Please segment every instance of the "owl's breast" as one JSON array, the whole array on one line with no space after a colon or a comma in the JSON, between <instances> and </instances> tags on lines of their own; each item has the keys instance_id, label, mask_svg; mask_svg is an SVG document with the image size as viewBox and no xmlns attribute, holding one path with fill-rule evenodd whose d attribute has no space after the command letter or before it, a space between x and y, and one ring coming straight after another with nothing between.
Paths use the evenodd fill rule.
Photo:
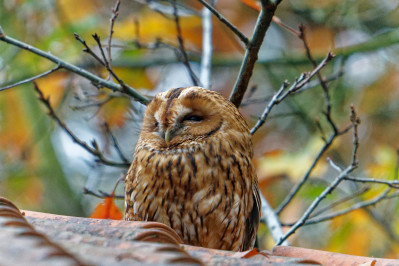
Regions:
<instances>
[{"instance_id":1,"label":"owl's breast","mask_svg":"<svg viewBox=\"0 0 399 266\"><path fill-rule=\"evenodd\" d=\"M129 170L126 180L126 220L144 220L161 222L175 229L185 243L216 248L231 249L233 239L223 239L227 236L232 237L230 231L245 223L240 219L251 204L252 169L246 160L239 159L240 153L220 153L220 147L213 145L213 149L217 154L204 151L198 149L192 152L188 151L180 152L159 152L143 149L136 152L133 164ZM238 239L242 239L244 229L239 229L234 236ZM220 238L212 238L217 234ZM215 242L211 239L220 239Z\"/></svg>"}]
</instances>

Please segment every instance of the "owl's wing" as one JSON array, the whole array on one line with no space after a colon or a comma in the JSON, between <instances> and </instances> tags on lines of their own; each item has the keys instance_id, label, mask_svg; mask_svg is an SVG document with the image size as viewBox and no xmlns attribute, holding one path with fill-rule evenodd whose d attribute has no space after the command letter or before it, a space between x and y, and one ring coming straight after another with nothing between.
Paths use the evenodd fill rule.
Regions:
<instances>
[{"instance_id":1,"label":"owl's wing","mask_svg":"<svg viewBox=\"0 0 399 266\"><path fill-rule=\"evenodd\" d=\"M253 204L252 209L250 213L245 222L245 229L244 242L242 248L243 251L253 248L253 247L255 243L256 236L258 229L261 215L260 210L260 201L261 203L260 198L258 185L257 180L256 180L252 188L253 194Z\"/></svg>"}]
</instances>

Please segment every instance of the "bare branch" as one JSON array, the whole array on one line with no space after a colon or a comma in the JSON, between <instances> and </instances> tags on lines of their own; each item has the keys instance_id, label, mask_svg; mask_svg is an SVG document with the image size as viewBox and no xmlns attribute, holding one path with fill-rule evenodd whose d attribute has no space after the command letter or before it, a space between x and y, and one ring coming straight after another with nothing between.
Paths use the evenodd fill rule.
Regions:
<instances>
[{"instance_id":1,"label":"bare branch","mask_svg":"<svg viewBox=\"0 0 399 266\"><path fill-rule=\"evenodd\" d=\"M108 47L107 47L109 67L111 68L112 62L111 48L112 46L112 39L114 31L113 28L114 28L114 24L119 14L120 0L117 0L113 9L112 10L112 14L113 14L110 20L110 27L108 41Z\"/></svg>"},{"instance_id":2,"label":"bare branch","mask_svg":"<svg viewBox=\"0 0 399 266\"><path fill-rule=\"evenodd\" d=\"M366 178L352 177L349 176L345 178L345 180L352 181L360 183L371 183L387 185L388 187L396 189L399 189L399 180L382 180L370 178Z\"/></svg>"},{"instance_id":3,"label":"bare branch","mask_svg":"<svg viewBox=\"0 0 399 266\"><path fill-rule=\"evenodd\" d=\"M299 32L293 28L286 24L282 22L280 18L276 16L273 16L273 17L272 21L281 27L285 29L289 32L298 37L300 36L300 32Z\"/></svg>"},{"instance_id":4,"label":"bare branch","mask_svg":"<svg viewBox=\"0 0 399 266\"><path fill-rule=\"evenodd\" d=\"M249 44L249 41L247 37L230 22L218 11L211 5L207 2L204 0L197 0L202 4L208 9L224 24L244 43L247 48Z\"/></svg>"},{"instance_id":5,"label":"bare branch","mask_svg":"<svg viewBox=\"0 0 399 266\"><path fill-rule=\"evenodd\" d=\"M345 177L353 171L356 167L351 164L350 166L349 166L327 187L312 203L301 217L290 229L284 236L280 238L276 245L281 245L281 243L287 239L290 235L294 234L299 227L303 226L310 215L316 208L320 203L321 201L327 197L327 195L331 193L340 183Z\"/></svg>"},{"instance_id":6,"label":"bare branch","mask_svg":"<svg viewBox=\"0 0 399 266\"><path fill-rule=\"evenodd\" d=\"M331 113L331 104L329 92L329 89L327 81L322 76L320 72L319 73L318 71L317 76L323 89L325 98L326 98L326 110L325 114L326 118L335 134L336 132L337 134L337 128L335 124L332 120ZM299 29L300 31L299 37L303 42L305 49L307 57L314 67L316 67L317 63L313 57L311 53L310 48L307 42L306 35L306 28L304 25L300 25Z\"/></svg>"},{"instance_id":7,"label":"bare branch","mask_svg":"<svg viewBox=\"0 0 399 266\"><path fill-rule=\"evenodd\" d=\"M106 122L104 122L104 126L105 130L110 137L111 137L113 144L113 145L119 156L122 161L127 164L130 164L129 160L124 156L122 152L119 144L117 140Z\"/></svg>"},{"instance_id":8,"label":"bare branch","mask_svg":"<svg viewBox=\"0 0 399 266\"><path fill-rule=\"evenodd\" d=\"M354 54L370 53L397 44L399 41L399 30L391 30L375 36L369 40L358 44L334 49L334 54L341 59L345 59ZM127 67L134 69L140 69L155 66L162 66L179 62L176 58L166 58L162 55L154 55L150 57L147 53L141 57L140 60L133 60L127 61L122 58L113 61L113 65ZM285 56L274 58L259 58L255 65L270 66L301 66L309 64L309 60L306 56L298 55L297 53L289 52ZM235 67L240 66L242 62L242 58L214 54L212 65L219 67ZM190 54L190 61L199 63L201 58L194 54ZM318 62L322 60L325 56L313 55L314 59ZM150 49L154 49L158 44L157 40L151 45ZM84 66L91 66L92 62L86 62ZM307 90L307 87L302 88Z\"/></svg>"},{"instance_id":9,"label":"bare branch","mask_svg":"<svg viewBox=\"0 0 399 266\"><path fill-rule=\"evenodd\" d=\"M91 35L96 42L99 48L102 58L102 59L88 46L85 40L81 38L78 34L74 33L74 35L77 40L82 43L82 44L85 48L83 51L89 54L95 58L99 63L105 67L110 75L111 76L121 85L123 90L129 90L129 86L124 83L116 74L112 69L111 64L109 60L106 56L104 52L103 46L102 46L100 37L96 34Z\"/></svg>"},{"instance_id":10,"label":"bare branch","mask_svg":"<svg viewBox=\"0 0 399 266\"><path fill-rule=\"evenodd\" d=\"M25 84L30 82L35 81L35 80L48 75L60 69L60 67L58 64L56 67L51 69L47 71L32 77L15 83L0 88L0 91L3 91L20 85Z\"/></svg>"},{"instance_id":11,"label":"bare branch","mask_svg":"<svg viewBox=\"0 0 399 266\"><path fill-rule=\"evenodd\" d=\"M94 34L93 37L97 44L99 48L104 61L104 65L107 70L114 79L124 88L128 87L127 86L116 74L112 69L111 64L109 60L105 55L104 50L102 46L100 37L96 34Z\"/></svg>"},{"instance_id":12,"label":"bare branch","mask_svg":"<svg viewBox=\"0 0 399 266\"><path fill-rule=\"evenodd\" d=\"M92 56L97 61L102 65L104 66L107 64L99 57L98 57L96 53L87 45L86 41L82 38L76 33L74 33L74 35L75 39L79 41L85 48L84 50L83 48L83 52L85 52Z\"/></svg>"},{"instance_id":13,"label":"bare branch","mask_svg":"<svg viewBox=\"0 0 399 266\"><path fill-rule=\"evenodd\" d=\"M371 188L366 186L362 188L349 195L338 200L322 208L317 209L317 211L315 211L310 215L309 220L304 224L307 225L309 221L310 221L317 216L318 216L325 212L334 208L363 194L369 191L370 189ZM289 226L289 227L293 226L296 222L292 222L294 223L281 223L283 227L284 226Z\"/></svg>"},{"instance_id":14,"label":"bare branch","mask_svg":"<svg viewBox=\"0 0 399 266\"><path fill-rule=\"evenodd\" d=\"M136 100L145 105L149 103L149 99L148 99L140 94L133 88L127 85L125 87L121 85L101 78L83 69L72 64L66 62L55 56L50 53L47 53L39 49L18 40L14 39L10 37L5 34L0 26L0 41L2 41L12 45L26 50L30 52L38 55L51 61L55 63L60 67L75 73L93 82L96 86L109 88L114 91L118 91L128 95L132 97Z\"/></svg>"},{"instance_id":15,"label":"bare branch","mask_svg":"<svg viewBox=\"0 0 399 266\"><path fill-rule=\"evenodd\" d=\"M91 102L89 103L76 106L71 106L71 109L74 110L81 110L92 107L96 107L100 108L107 103L116 98L115 96L109 95L108 96L108 97L103 100L102 100L98 102Z\"/></svg>"},{"instance_id":16,"label":"bare branch","mask_svg":"<svg viewBox=\"0 0 399 266\"><path fill-rule=\"evenodd\" d=\"M83 193L86 194L94 196L98 198L103 198L110 197L118 199L124 199L124 195L113 195L113 193L107 193L100 190L97 192L91 190L86 187L83 188Z\"/></svg>"},{"instance_id":17,"label":"bare branch","mask_svg":"<svg viewBox=\"0 0 399 266\"><path fill-rule=\"evenodd\" d=\"M279 100L278 100L284 91L289 85L288 81L285 81L278 91L277 91L269 102L264 111L262 115L255 125L250 131L251 135L253 135L265 122L267 118L273 107L279 103Z\"/></svg>"},{"instance_id":18,"label":"bare branch","mask_svg":"<svg viewBox=\"0 0 399 266\"><path fill-rule=\"evenodd\" d=\"M356 111L353 105L351 105L351 112L350 119L353 126L353 141L352 164L356 165L358 164L357 157L357 151L359 146L358 127L359 123L360 125L360 119L357 115Z\"/></svg>"},{"instance_id":19,"label":"bare branch","mask_svg":"<svg viewBox=\"0 0 399 266\"><path fill-rule=\"evenodd\" d=\"M316 165L321 157L327 150L331 145L334 140L337 136L345 133L349 129L345 129L341 132L338 131L337 127L333 121L331 115L331 103L328 89L328 85L325 79L321 76L320 71L314 71L319 68L316 62L312 56L308 45L306 40L305 31L305 27L301 25L300 30L300 34L299 36L303 41L308 58L315 68L312 74L317 76L323 89L324 95L325 96L326 110L324 114L328 122L331 127L333 132L329 139L325 140L324 135L325 144L312 164L304 176L301 180L290 192L279 206L276 211L277 214L280 214L283 209L287 206L307 180ZM330 59L335 56L330 52L326 58L332 57ZM357 137L357 127L355 130ZM352 120L353 111L350 119ZM356 126L355 125L352 121L352 126ZM355 157L357 153L353 153ZM355 145L356 148L359 145Z\"/></svg>"},{"instance_id":20,"label":"bare branch","mask_svg":"<svg viewBox=\"0 0 399 266\"><path fill-rule=\"evenodd\" d=\"M352 154L352 160L350 165L346 169L342 170L332 183L327 187L324 190L312 203L301 217L290 229L284 236L280 238L276 245L279 245L291 235L295 233L298 228L304 225L309 218L312 212L315 210L322 200L326 198L329 194L333 192L338 185L352 172L356 169L358 164L356 160L356 154ZM357 128L359 120L353 107L351 107L351 121L353 125L353 149L352 153L357 153L358 149L359 142Z\"/></svg>"},{"instance_id":21,"label":"bare branch","mask_svg":"<svg viewBox=\"0 0 399 266\"><path fill-rule=\"evenodd\" d=\"M124 181L125 177L124 175L121 175L121 177L117 179L117 180L111 193L108 193L101 190L98 190L98 192L96 192L90 189L85 186L83 189L83 193L86 194L94 196L100 198L109 198L109 197L123 200L126 197L123 195L115 195L115 192L119 184Z\"/></svg>"},{"instance_id":22,"label":"bare branch","mask_svg":"<svg viewBox=\"0 0 399 266\"><path fill-rule=\"evenodd\" d=\"M71 137L73 141L84 149L88 152L96 157L98 161L106 165L107 165L125 168L131 164L127 163L115 162L105 158L101 151L100 151L96 141L94 139L92 142L92 146L90 146L85 142L81 140L74 134L72 132L65 124L56 114L50 103L48 98L45 98L43 94L35 82L34 83L34 87L38 95L39 100L43 103L48 110L50 117L54 119L61 128Z\"/></svg>"},{"instance_id":23,"label":"bare branch","mask_svg":"<svg viewBox=\"0 0 399 266\"><path fill-rule=\"evenodd\" d=\"M238 108L240 105L246 91L248 87L249 81L252 75L255 64L257 62L259 50L266 34L266 32L269 27L278 4L272 1L268 0L261 0L261 10L257 20L253 34L251 39L246 48L247 48L241 66L236 82L232 91L230 95L229 100Z\"/></svg>"},{"instance_id":24,"label":"bare branch","mask_svg":"<svg viewBox=\"0 0 399 266\"><path fill-rule=\"evenodd\" d=\"M320 208L316 211L312 213L311 218L315 217L329 210L331 210L335 207L340 205L357 197L369 191L370 189L370 187L369 186L365 186L347 196L340 199L322 208Z\"/></svg>"},{"instance_id":25,"label":"bare branch","mask_svg":"<svg viewBox=\"0 0 399 266\"><path fill-rule=\"evenodd\" d=\"M289 85L287 81L285 81L278 91L274 95L265 109L262 115L255 125L250 131L252 135L264 124L270 112L274 106L280 103L288 96L292 94L296 93L310 81L330 60L334 57L332 53L328 53L328 54L320 64L316 66L312 72L308 74L304 73L297 79L291 87L287 89L288 85Z\"/></svg>"},{"instance_id":26,"label":"bare branch","mask_svg":"<svg viewBox=\"0 0 399 266\"><path fill-rule=\"evenodd\" d=\"M312 218L305 222L304 225L309 225L318 223L326 221L346 214L355 210L364 208L372 206L384 200L395 198L399 198L399 191L392 193L388 195L388 193L390 189L389 188L383 192L379 195L372 199L364 201L359 202L345 209L325 215L321 217L318 217Z\"/></svg>"},{"instance_id":27,"label":"bare branch","mask_svg":"<svg viewBox=\"0 0 399 266\"><path fill-rule=\"evenodd\" d=\"M301 181L294 186L289 193L278 207L277 208L275 213L279 215L287 205L288 205L304 184L307 181L316 165L331 145L336 137L338 135L332 134L328 140L325 143L313 161L311 165L308 169L307 171L302 178Z\"/></svg>"},{"instance_id":28,"label":"bare branch","mask_svg":"<svg viewBox=\"0 0 399 266\"><path fill-rule=\"evenodd\" d=\"M182 56L182 62L185 66L189 74L192 81L193 85L197 86L199 85L199 81L191 67L184 45L184 41L183 39L181 30L179 17L177 8L176 4L176 0L173 0L174 17L177 35L177 39L179 44L179 49Z\"/></svg>"},{"instance_id":29,"label":"bare branch","mask_svg":"<svg viewBox=\"0 0 399 266\"><path fill-rule=\"evenodd\" d=\"M277 242L284 234L281 223L278 217L263 195L264 194L260 193L261 205L261 214L262 212L261 222L262 222L266 223L275 242ZM289 246L290 244L287 239L280 244L285 246Z\"/></svg>"}]
</instances>

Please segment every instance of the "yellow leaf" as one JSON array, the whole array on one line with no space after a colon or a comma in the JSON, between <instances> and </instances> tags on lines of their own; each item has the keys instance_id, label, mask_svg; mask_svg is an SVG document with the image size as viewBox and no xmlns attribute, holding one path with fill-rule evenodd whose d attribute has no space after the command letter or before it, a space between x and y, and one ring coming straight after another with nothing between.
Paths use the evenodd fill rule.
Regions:
<instances>
[{"instance_id":1,"label":"yellow leaf","mask_svg":"<svg viewBox=\"0 0 399 266\"><path fill-rule=\"evenodd\" d=\"M50 98L50 102L53 108L54 108L58 105L64 94L65 86L68 76L68 74L63 72L56 72L42 78L36 80L36 82L38 86L46 98L48 97Z\"/></svg>"},{"instance_id":2,"label":"yellow leaf","mask_svg":"<svg viewBox=\"0 0 399 266\"><path fill-rule=\"evenodd\" d=\"M82 0L58 0L57 3L60 7L60 9L64 11L63 12L64 15L67 20L73 22L77 20L82 19L88 16L88 14L95 12L96 8L96 1L90 0L80 1Z\"/></svg>"},{"instance_id":3,"label":"yellow leaf","mask_svg":"<svg viewBox=\"0 0 399 266\"><path fill-rule=\"evenodd\" d=\"M120 127L124 125L126 119L126 115L127 113L130 109L130 100L127 98L115 98L110 101L101 107L99 114L107 123L111 127L115 126Z\"/></svg>"},{"instance_id":4,"label":"yellow leaf","mask_svg":"<svg viewBox=\"0 0 399 266\"><path fill-rule=\"evenodd\" d=\"M28 126L30 124L24 110L19 97L19 91L15 89L2 92L2 97L0 100L0 109L1 113L0 126L0 132L1 136L0 141L0 149L7 150L7 154L11 157L18 158L22 157L25 147L32 138L31 137L30 129Z\"/></svg>"},{"instance_id":5,"label":"yellow leaf","mask_svg":"<svg viewBox=\"0 0 399 266\"><path fill-rule=\"evenodd\" d=\"M312 163L316 155L324 144L320 138L316 137L309 141L307 145L301 149L295 152L281 152L269 155L269 154L257 159L257 174L260 181L265 178L272 176L286 175L293 180L298 180L303 177L306 172ZM313 175L321 175L326 171L327 167L326 161L321 160L318 164L313 171Z\"/></svg>"},{"instance_id":6,"label":"yellow leaf","mask_svg":"<svg viewBox=\"0 0 399 266\"><path fill-rule=\"evenodd\" d=\"M174 44L177 44L176 31L176 25L174 20L151 10L147 10L147 12L143 11L139 16L139 28L140 42L146 43L153 42L158 38L165 40ZM190 16L186 17L180 17L180 25L186 48L201 48L201 37L202 29L200 17L194 16ZM115 30L114 37L124 40L131 40L135 38L136 26L132 18L128 18L116 24L114 30Z\"/></svg>"},{"instance_id":7,"label":"yellow leaf","mask_svg":"<svg viewBox=\"0 0 399 266\"><path fill-rule=\"evenodd\" d=\"M313 55L324 55L326 54L333 49L334 49L335 45L334 41L335 35L333 30L329 28L325 27L316 27L314 28L307 28L306 33L307 40L310 50L311 51Z\"/></svg>"}]
</instances>

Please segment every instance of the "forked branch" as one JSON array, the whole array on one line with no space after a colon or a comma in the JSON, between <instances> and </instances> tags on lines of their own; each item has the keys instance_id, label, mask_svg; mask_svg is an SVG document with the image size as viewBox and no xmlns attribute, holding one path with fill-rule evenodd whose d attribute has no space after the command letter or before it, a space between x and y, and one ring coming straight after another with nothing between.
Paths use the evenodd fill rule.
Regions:
<instances>
[{"instance_id":1,"label":"forked branch","mask_svg":"<svg viewBox=\"0 0 399 266\"><path fill-rule=\"evenodd\" d=\"M358 164L357 159L356 161L359 143L358 130L358 125L360 121L352 105L351 110L351 118L353 133L353 144L352 159L350 164L346 169L341 169L339 174L330 185L326 187L323 191L312 203L307 209L301 217L290 229L277 243L276 245L280 245L291 235L295 233L297 229L304 225L309 218L312 213L317 207L321 202L323 200L338 187L339 184L352 172L357 168ZM332 165L334 163L331 161Z\"/></svg>"},{"instance_id":2,"label":"forked branch","mask_svg":"<svg viewBox=\"0 0 399 266\"><path fill-rule=\"evenodd\" d=\"M56 121L59 126L71 137L73 141L88 152L96 157L98 161L106 165L118 167L122 167L124 168L129 167L130 164L125 162L117 162L107 159L100 150L96 141L94 139L92 142L92 147L85 142L79 139L66 125L57 115L51 105L49 99L44 96L42 92L34 81L34 88L38 94L38 98L44 105L47 108L49 116Z\"/></svg>"},{"instance_id":3,"label":"forked branch","mask_svg":"<svg viewBox=\"0 0 399 266\"><path fill-rule=\"evenodd\" d=\"M75 65L69 63L55 56L50 53L45 52L37 48L25 43L10 37L5 34L0 26L0 41L1 41L28 51L55 63L56 63L59 68L63 68L67 70L77 74L91 81L95 86L108 88L114 91L118 91L122 93L126 94L132 97L136 100L145 105L149 103L149 99L140 94L133 88L128 85L123 86L112 81L108 81L90 72Z\"/></svg>"}]
</instances>

